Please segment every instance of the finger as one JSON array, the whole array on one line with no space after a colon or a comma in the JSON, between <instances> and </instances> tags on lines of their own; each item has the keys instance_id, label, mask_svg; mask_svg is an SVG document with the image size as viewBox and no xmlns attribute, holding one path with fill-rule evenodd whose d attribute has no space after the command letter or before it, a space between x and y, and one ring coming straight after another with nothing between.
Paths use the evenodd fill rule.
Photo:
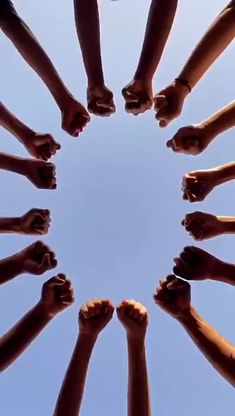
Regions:
<instances>
[{"instance_id":1,"label":"finger","mask_svg":"<svg viewBox=\"0 0 235 416\"><path fill-rule=\"evenodd\" d=\"M182 259L176 258L175 260L174 258L175 266L173 267L173 271L175 275L186 279L189 274L189 270L187 265Z\"/></svg>"},{"instance_id":2,"label":"finger","mask_svg":"<svg viewBox=\"0 0 235 416\"><path fill-rule=\"evenodd\" d=\"M167 105L167 101L166 96L162 95L161 96L160 94L155 96L153 102L154 100L154 107L155 111L158 111L162 109Z\"/></svg>"}]
</instances>

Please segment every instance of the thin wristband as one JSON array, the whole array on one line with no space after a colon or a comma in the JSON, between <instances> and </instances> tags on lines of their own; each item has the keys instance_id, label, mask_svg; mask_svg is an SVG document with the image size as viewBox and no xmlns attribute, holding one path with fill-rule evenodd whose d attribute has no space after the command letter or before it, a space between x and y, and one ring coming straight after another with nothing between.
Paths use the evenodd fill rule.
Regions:
<instances>
[{"instance_id":1,"label":"thin wristband","mask_svg":"<svg viewBox=\"0 0 235 416\"><path fill-rule=\"evenodd\" d=\"M175 81L180 83L186 87L189 91L191 94L192 89L191 86L190 86L188 81L184 79L180 78L176 78Z\"/></svg>"}]
</instances>

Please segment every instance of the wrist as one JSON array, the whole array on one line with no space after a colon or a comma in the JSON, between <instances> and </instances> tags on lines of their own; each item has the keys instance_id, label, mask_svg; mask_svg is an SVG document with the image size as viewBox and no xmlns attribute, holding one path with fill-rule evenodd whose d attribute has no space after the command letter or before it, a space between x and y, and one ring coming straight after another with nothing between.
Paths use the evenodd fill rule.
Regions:
<instances>
[{"instance_id":1,"label":"wrist","mask_svg":"<svg viewBox=\"0 0 235 416\"><path fill-rule=\"evenodd\" d=\"M221 233L226 234L235 233L235 217L231 217L217 216L217 218L220 224L221 232Z\"/></svg>"},{"instance_id":2,"label":"wrist","mask_svg":"<svg viewBox=\"0 0 235 416\"><path fill-rule=\"evenodd\" d=\"M137 334L139 335L133 334L128 334L127 332L126 337L128 344L140 345L144 345L145 343L145 339L146 335L145 333L143 334Z\"/></svg>"},{"instance_id":3,"label":"wrist","mask_svg":"<svg viewBox=\"0 0 235 416\"><path fill-rule=\"evenodd\" d=\"M30 144L35 138L37 133L33 130L27 127L19 134L20 141L25 145L30 145Z\"/></svg>"},{"instance_id":4,"label":"wrist","mask_svg":"<svg viewBox=\"0 0 235 416\"><path fill-rule=\"evenodd\" d=\"M220 166L214 169L213 169L215 180L215 185L219 185L224 183L225 182L235 179L235 164L233 161L232 163L225 165Z\"/></svg>"},{"instance_id":5,"label":"wrist","mask_svg":"<svg viewBox=\"0 0 235 416\"><path fill-rule=\"evenodd\" d=\"M56 314L51 314L41 300L36 304L35 308L38 314L41 318L47 322L49 322L55 315Z\"/></svg>"},{"instance_id":6,"label":"wrist","mask_svg":"<svg viewBox=\"0 0 235 416\"><path fill-rule=\"evenodd\" d=\"M186 325L192 321L195 314L195 310L193 306L191 304L190 307L188 309L184 310L182 314L178 315L176 318L178 322L184 325Z\"/></svg>"},{"instance_id":7,"label":"wrist","mask_svg":"<svg viewBox=\"0 0 235 416\"><path fill-rule=\"evenodd\" d=\"M79 330L78 340L86 343L87 344L95 344L98 338L98 334L91 333L80 331Z\"/></svg>"}]
</instances>

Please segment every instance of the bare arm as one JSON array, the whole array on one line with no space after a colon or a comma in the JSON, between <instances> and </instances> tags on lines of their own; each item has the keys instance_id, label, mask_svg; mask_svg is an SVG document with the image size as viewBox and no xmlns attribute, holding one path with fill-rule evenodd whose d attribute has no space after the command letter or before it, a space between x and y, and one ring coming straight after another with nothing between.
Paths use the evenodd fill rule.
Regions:
<instances>
[{"instance_id":1,"label":"bare arm","mask_svg":"<svg viewBox=\"0 0 235 416\"><path fill-rule=\"evenodd\" d=\"M83 59L85 67L88 80L88 85L91 86L104 85L104 79L102 67L101 51L100 40L100 28L99 19L98 0L91 0L87 1L81 0L74 0L74 5L75 17L77 32L82 52Z\"/></svg>"},{"instance_id":2,"label":"bare arm","mask_svg":"<svg viewBox=\"0 0 235 416\"><path fill-rule=\"evenodd\" d=\"M209 28L204 36L194 50L179 76L181 78L188 81L191 88L193 88L213 63L222 53L235 37L235 2L231 1L219 15Z\"/></svg>"},{"instance_id":3,"label":"bare arm","mask_svg":"<svg viewBox=\"0 0 235 416\"><path fill-rule=\"evenodd\" d=\"M21 143L23 143L34 136L36 133L22 122L7 109L3 104L4 103L0 103L0 125L2 126L15 136Z\"/></svg>"},{"instance_id":4,"label":"bare arm","mask_svg":"<svg viewBox=\"0 0 235 416\"><path fill-rule=\"evenodd\" d=\"M170 0L166 2L165 0L152 0L149 13L145 36L143 47L137 69L135 75L134 79L148 79L152 80L160 60L167 41L172 27L177 7L178 0Z\"/></svg>"},{"instance_id":5,"label":"bare arm","mask_svg":"<svg viewBox=\"0 0 235 416\"><path fill-rule=\"evenodd\" d=\"M8 367L17 359L39 334L49 322L51 318L44 314L43 310L38 303L34 308L29 311L13 328L3 336L0 339L0 371L4 370Z\"/></svg>"},{"instance_id":6,"label":"bare arm","mask_svg":"<svg viewBox=\"0 0 235 416\"><path fill-rule=\"evenodd\" d=\"M71 282L67 280L65 275L59 274L46 282L43 286L41 298L37 305L26 314L10 331L0 338L0 371L4 370L12 364L17 359L39 334L51 320L55 316L73 303L73 290L71 286Z\"/></svg>"},{"instance_id":7,"label":"bare arm","mask_svg":"<svg viewBox=\"0 0 235 416\"><path fill-rule=\"evenodd\" d=\"M84 392L86 377L89 363L95 343L100 333L112 318L114 309L110 301L106 300L95 300L89 302L82 307L79 314L79 334L75 348L61 388L55 409L54 416L78 416L79 414Z\"/></svg>"},{"instance_id":8,"label":"bare arm","mask_svg":"<svg viewBox=\"0 0 235 416\"><path fill-rule=\"evenodd\" d=\"M206 322L200 317L195 309L191 306L189 313L181 317L179 321L183 326L193 341L200 350L217 371L230 383L235 387L235 347L227 341L218 333Z\"/></svg>"},{"instance_id":9,"label":"bare arm","mask_svg":"<svg viewBox=\"0 0 235 416\"><path fill-rule=\"evenodd\" d=\"M146 361L145 344L143 339L137 340L129 338L127 339L128 345L128 356L129 368L128 403L128 416L150 416L151 414L148 381L147 366Z\"/></svg>"},{"instance_id":10,"label":"bare arm","mask_svg":"<svg viewBox=\"0 0 235 416\"><path fill-rule=\"evenodd\" d=\"M12 42L21 55L25 60L37 73L48 87L59 107L62 109L65 98L69 96L69 92L60 77L49 58L27 25L18 14L10 0L4 0L5 5L0 10L0 27L5 34Z\"/></svg>"},{"instance_id":11,"label":"bare arm","mask_svg":"<svg viewBox=\"0 0 235 416\"><path fill-rule=\"evenodd\" d=\"M151 414L150 396L149 391L146 359L145 346L145 338L148 322L148 313L145 306L133 300L125 300L117 307L117 314L120 321L126 331L128 351L128 365L129 369L128 384L128 416L150 416Z\"/></svg>"},{"instance_id":12,"label":"bare arm","mask_svg":"<svg viewBox=\"0 0 235 416\"><path fill-rule=\"evenodd\" d=\"M68 416L75 416L79 415L81 405L85 386L86 379L88 368L89 363L96 340L96 337L87 335L79 334L72 357L64 379L64 381L58 398L54 416L64 416L65 414Z\"/></svg>"}]
</instances>

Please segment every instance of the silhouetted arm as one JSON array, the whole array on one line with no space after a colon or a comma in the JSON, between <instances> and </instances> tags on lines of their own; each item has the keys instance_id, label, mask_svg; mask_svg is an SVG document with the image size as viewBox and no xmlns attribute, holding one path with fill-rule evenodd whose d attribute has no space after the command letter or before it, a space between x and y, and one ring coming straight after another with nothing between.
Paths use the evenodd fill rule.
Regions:
<instances>
[{"instance_id":1,"label":"silhouetted arm","mask_svg":"<svg viewBox=\"0 0 235 416\"><path fill-rule=\"evenodd\" d=\"M1 0L0 11L0 27L5 34L12 42L18 51L25 60L36 72L41 78L52 94L60 109L65 106L64 105L65 100L70 94L60 77L48 56L39 43L36 38L27 25L19 15L10 0Z\"/></svg>"},{"instance_id":2,"label":"silhouetted arm","mask_svg":"<svg viewBox=\"0 0 235 416\"><path fill-rule=\"evenodd\" d=\"M89 363L96 340L96 337L82 334L78 336L78 337L71 360L64 379L57 402L55 411L54 416L78 416L80 411L85 385L88 368Z\"/></svg>"},{"instance_id":3,"label":"silhouetted arm","mask_svg":"<svg viewBox=\"0 0 235 416\"><path fill-rule=\"evenodd\" d=\"M149 13L145 36L144 42L138 66L134 78L137 79L152 79L154 75L161 58L172 27L177 7L178 0L168 0L167 2L164 0L152 0Z\"/></svg>"},{"instance_id":4,"label":"silhouetted arm","mask_svg":"<svg viewBox=\"0 0 235 416\"><path fill-rule=\"evenodd\" d=\"M0 371L4 370L12 364L24 351L32 342L37 335L41 332L51 319L49 316L44 313L43 309L39 303L34 308L29 311L13 328L3 336L0 339Z\"/></svg>"},{"instance_id":5,"label":"silhouetted arm","mask_svg":"<svg viewBox=\"0 0 235 416\"><path fill-rule=\"evenodd\" d=\"M88 85L91 86L104 85L104 80L101 55L100 34L99 12L98 7L98 0L91 0L87 1L81 0L74 0L75 19L76 23L77 32L82 52L83 59L85 67L88 80Z\"/></svg>"}]
</instances>

